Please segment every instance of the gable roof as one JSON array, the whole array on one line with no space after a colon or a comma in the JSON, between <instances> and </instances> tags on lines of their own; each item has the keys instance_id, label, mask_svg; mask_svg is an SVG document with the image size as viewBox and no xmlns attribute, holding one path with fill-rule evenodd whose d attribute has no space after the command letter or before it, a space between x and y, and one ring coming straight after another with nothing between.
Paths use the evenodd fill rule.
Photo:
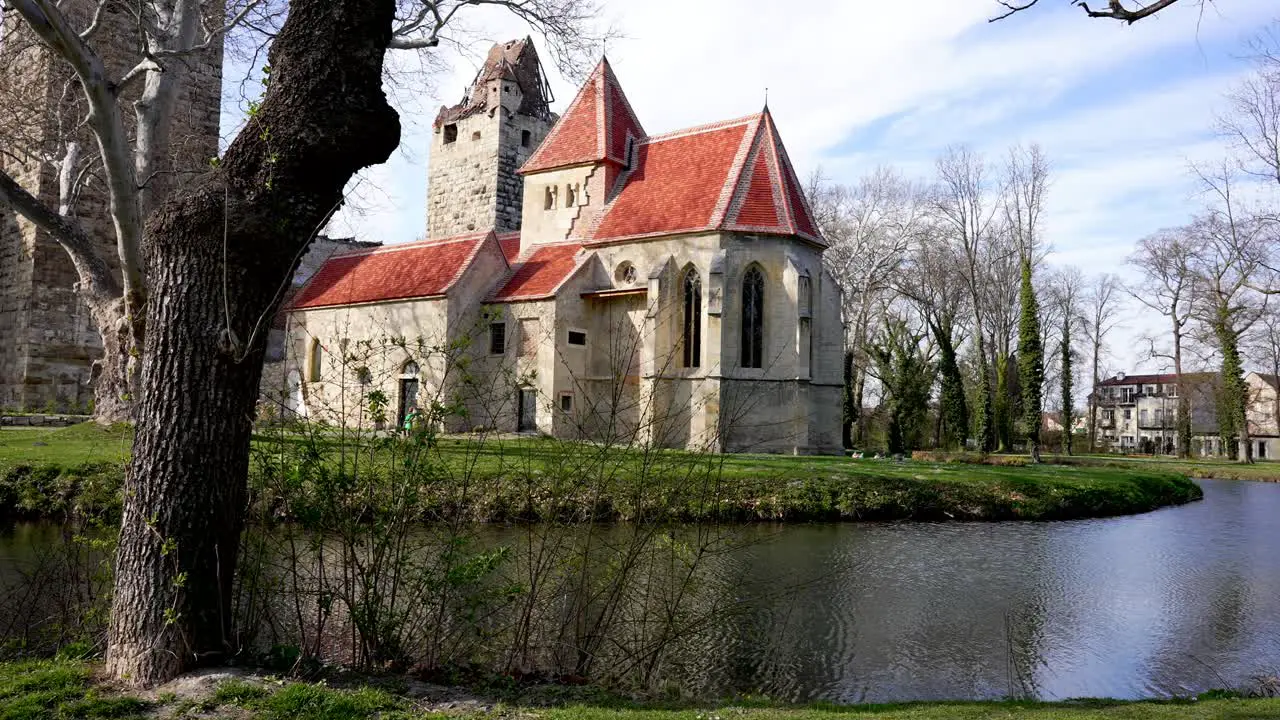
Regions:
<instances>
[{"instance_id":1,"label":"gable roof","mask_svg":"<svg viewBox=\"0 0 1280 720\"><path fill-rule=\"evenodd\" d=\"M458 280L492 232L488 232L337 254L329 258L298 293L288 309L295 310L405 299L437 297L444 295Z\"/></svg>"},{"instance_id":2,"label":"gable roof","mask_svg":"<svg viewBox=\"0 0 1280 720\"><path fill-rule=\"evenodd\" d=\"M645 138L644 131L619 84L606 57L598 64L563 115L519 172L528 173L593 162L611 161L620 165L627 165L628 144Z\"/></svg>"},{"instance_id":3,"label":"gable roof","mask_svg":"<svg viewBox=\"0 0 1280 720\"><path fill-rule=\"evenodd\" d=\"M579 253L583 248L579 243L544 245L533 246L517 259L509 276L491 299L498 302L539 299L554 295L556 291L580 265Z\"/></svg>"},{"instance_id":4,"label":"gable roof","mask_svg":"<svg viewBox=\"0 0 1280 720\"><path fill-rule=\"evenodd\" d=\"M521 244L520 242L521 234L519 230L510 232L497 234L497 238L502 253L509 266L519 256Z\"/></svg>"},{"instance_id":5,"label":"gable roof","mask_svg":"<svg viewBox=\"0 0 1280 720\"><path fill-rule=\"evenodd\" d=\"M591 233L591 242L610 242L669 234L718 230L795 235L825 246L767 106L762 113L646 139L637 147L635 167L621 176L618 186Z\"/></svg>"},{"instance_id":6,"label":"gable roof","mask_svg":"<svg viewBox=\"0 0 1280 720\"><path fill-rule=\"evenodd\" d=\"M1153 384L1171 384L1177 382L1179 376L1173 373L1163 374L1119 375L1099 381L1099 387ZM1215 372L1198 372L1184 372L1181 377L1184 383L1195 383L1216 380L1219 375Z\"/></svg>"}]
</instances>

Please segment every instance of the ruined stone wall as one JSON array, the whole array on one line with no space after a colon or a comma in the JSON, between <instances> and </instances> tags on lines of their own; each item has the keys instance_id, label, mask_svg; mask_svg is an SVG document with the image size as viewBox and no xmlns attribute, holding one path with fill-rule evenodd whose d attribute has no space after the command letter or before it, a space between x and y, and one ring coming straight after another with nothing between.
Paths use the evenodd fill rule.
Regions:
<instances>
[{"instance_id":1,"label":"ruined stone wall","mask_svg":"<svg viewBox=\"0 0 1280 720\"><path fill-rule=\"evenodd\" d=\"M76 292L77 275L62 248L24 220L0 210L0 407L61 410L87 407L93 395L89 382L93 362L100 353L100 338ZM68 140L80 143L83 161L99 164L96 142L86 128L71 131L85 115L83 94L65 64L46 51L14 15L5 18L5 39L0 51L0 66L8 77L22 77L23 83L0 83L0 105L25 103L35 111L10 123L24 129L20 142L9 142L24 158L0 154L0 168L14 175L24 187L55 209L58 205L58 170L47 158L61 158ZM139 179L160 189L159 199L178 191L210 166L208 161L218 152L221 93L222 47L219 41L205 52L180 61L188 72L173 115L170 154L159 175ZM91 168L71 210L114 268L117 261L114 227L108 214L108 200L102 180ZM137 62L136 33L124 12L109 13L91 44L103 58L112 77L119 77ZM70 0L62 5L75 27L88 26L92 0ZM132 96L120 101L128 132L133 133Z\"/></svg>"},{"instance_id":2,"label":"ruined stone wall","mask_svg":"<svg viewBox=\"0 0 1280 720\"><path fill-rule=\"evenodd\" d=\"M512 112L506 107L499 106L434 127L430 156L427 203L428 238L437 239L493 228L500 233L521 229L523 178L516 173L549 132L552 122Z\"/></svg>"}]
</instances>

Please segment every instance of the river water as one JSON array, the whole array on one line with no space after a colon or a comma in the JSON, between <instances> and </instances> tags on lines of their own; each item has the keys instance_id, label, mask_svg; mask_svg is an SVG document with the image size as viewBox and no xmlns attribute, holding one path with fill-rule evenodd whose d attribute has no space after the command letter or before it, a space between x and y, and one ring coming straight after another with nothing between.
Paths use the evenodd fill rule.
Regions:
<instances>
[{"instance_id":1,"label":"river water","mask_svg":"<svg viewBox=\"0 0 1280 720\"><path fill-rule=\"evenodd\" d=\"M762 598L710 628L683 665L685 687L707 695L760 692L783 699L852 702L1002 697L1017 694L1043 698L1164 696L1246 684L1256 675L1280 674L1280 484L1207 480L1202 502L1130 517L1057 523L831 524L752 527L745 532L753 542L716 559L713 574L744 597ZM57 540L55 533L0 529L0 580L40 542Z\"/></svg>"}]
</instances>

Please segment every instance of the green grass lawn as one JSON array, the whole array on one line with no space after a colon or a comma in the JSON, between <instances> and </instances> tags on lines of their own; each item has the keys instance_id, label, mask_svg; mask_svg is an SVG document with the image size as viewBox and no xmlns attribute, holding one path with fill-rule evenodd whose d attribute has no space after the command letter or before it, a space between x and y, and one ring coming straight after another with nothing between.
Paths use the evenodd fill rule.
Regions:
<instances>
[{"instance_id":1,"label":"green grass lawn","mask_svg":"<svg viewBox=\"0 0 1280 720\"><path fill-rule=\"evenodd\" d=\"M369 688L338 689L316 684L228 680L197 695L170 692L132 693L97 684L92 665L74 661L23 661L0 664L0 720L40 720L166 718L219 718L246 720L422 720L447 717L480 720L499 718L538 718L542 720L842 720L974 720L981 719L1036 720L1226 720L1252 718L1280 718L1280 699L1218 699L1134 702L1091 700L1061 702L912 703L892 705L780 705L758 700L707 704L650 704L607 700L600 704L527 705L496 702L485 710L452 709L444 712L384 690Z\"/></svg>"},{"instance_id":2,"label":"green grass lawn","mask_svg":"<svg viewBox=\"0 0 1280 720\"><path fill-rule=\"evenodd\" d=\"M1246 465L1231 460L1211 458L1198 458L1187 460L1164 456L1143 457L1095 454L1060 458L1056 460L1080 464L1096 464L1105 466L1153 468L1175 472L1195 478L1207 478L1280 482L1280 462L1265 460Z\"/></svg>"},{"instance_id":3,"label":"green grass lawn","mask_svg":"<svg viewBox=\"0 0 1280 720\"><path fill-rule=\"evenodd\" d=\"M539 520L551 517L608 520L659 516L680 521L992 520L1085 518L1135 513L1198 499L1202 494L1179 465L1091 458L1032 466L743 454L712 455L675 451L637 451L549 439L446 438L428 452L373 437L343 438L331 432L306 436L276 432L254 439L256 478L265 478L255 496L274 506L300 507L299 499L313 500L327 477L358 474L366 479L381 477L412 484L427 520L447 511L477 521ZM91 501L80 505L105 504L122 476L131 437L128 427L106 428L85 424L61 429L0 429L0 513L15 507L29 515L52 515L71 506L87 488ZM298 481L296 468L310 463L310 474Z\"/></svg>"}]
</instances>

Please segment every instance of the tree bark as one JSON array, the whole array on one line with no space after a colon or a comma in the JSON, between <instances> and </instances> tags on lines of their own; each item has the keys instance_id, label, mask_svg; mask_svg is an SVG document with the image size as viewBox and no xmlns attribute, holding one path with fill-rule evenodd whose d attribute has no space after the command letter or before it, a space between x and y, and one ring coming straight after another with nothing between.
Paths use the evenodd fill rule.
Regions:
<instances>
[{"instance_id":1,"label":"tree bark","mask_svg":"<svg viewBox=\"0 0 1280 720\"><path fill-rule=\"evenodd\" d=\"M385 161L399 142L400 122L382 92L383 58L392 30L395 0L295 0L271 50L272 82L259 111L231 145L219 166L184 196L171 199L154 214L148 227L147 261L150 283L136 443L127 478L106 667L113 676L139 686L154 685L192 667L222 661L233 651L229 609L245 500L250 438L267 327L301 251L341 201L343 187L358 169Z\"/></svg>"}]
</instances>

